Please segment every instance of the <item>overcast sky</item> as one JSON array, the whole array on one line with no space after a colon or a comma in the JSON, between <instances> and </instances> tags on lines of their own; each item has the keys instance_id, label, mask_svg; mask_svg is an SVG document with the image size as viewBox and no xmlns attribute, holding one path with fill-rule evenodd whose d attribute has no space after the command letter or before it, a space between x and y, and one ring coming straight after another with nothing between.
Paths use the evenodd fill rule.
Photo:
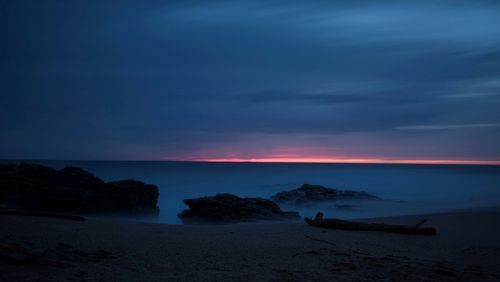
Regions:
<instances>
[{"instance_id":1,"label":"overcast sky","mask_svg":"<svg viewBox=\"0 0 500 282\"><path fill-rule=\"evenodd\" d=\"M0 159L178 159L189 160L235 158L303 158L314 157L358 159L374 158L383 159L500 160L500 1L488 1L228 1L50 1L0 0L0 133Z\"/></svg>"}]
</instances>

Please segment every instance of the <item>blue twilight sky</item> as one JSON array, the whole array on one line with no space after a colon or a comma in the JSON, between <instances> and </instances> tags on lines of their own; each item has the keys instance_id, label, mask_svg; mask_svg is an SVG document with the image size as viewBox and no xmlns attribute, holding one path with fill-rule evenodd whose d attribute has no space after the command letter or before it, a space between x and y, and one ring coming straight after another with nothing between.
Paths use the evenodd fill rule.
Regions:
<instances>
[{"instance_id":1,"label":"blue twilight sky","mask_svg":"<svg viewBox=\"0 0 500 282\"><path fill-rule=\"evenodd\" d=\"M0 159L184 159L321 157L403 159L500 160L500 1L242 1L131 1L0 0Z\"/></svg>"}]
</instances>

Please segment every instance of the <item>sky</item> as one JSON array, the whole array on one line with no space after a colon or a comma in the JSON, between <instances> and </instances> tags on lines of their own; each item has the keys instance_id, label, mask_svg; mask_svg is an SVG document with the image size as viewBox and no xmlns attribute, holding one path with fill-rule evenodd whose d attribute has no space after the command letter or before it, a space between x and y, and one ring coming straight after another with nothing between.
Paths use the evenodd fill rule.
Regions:
<instances>
[{"instance_id":1,"label":"sky","mask_svg":"<svg viewBox=\"0 0 500 282\"><path fill-rule=\"evenodd\" d=\"M416 1L240 1L124 1L0 0L0 159L175 160L244 161L449 162L473 162L500 163L500 1Z\"/></svg>"}]
</instances>

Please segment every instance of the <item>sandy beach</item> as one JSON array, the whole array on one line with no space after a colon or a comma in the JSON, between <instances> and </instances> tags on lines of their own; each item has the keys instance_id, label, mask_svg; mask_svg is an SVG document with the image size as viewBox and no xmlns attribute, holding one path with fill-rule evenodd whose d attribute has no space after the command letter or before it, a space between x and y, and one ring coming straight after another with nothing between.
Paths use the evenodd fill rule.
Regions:
<instances>
[{"instance_id":1,"label":"sandy beach","mask_svg":"<svg viewBox=\"0 0 500 282\"><path fill-rule=\"evenodd\" d=\"M424 218L428 219L427 225L437 227L438 236L418 236L359 231L330 230L311 227L302 222L271 222L205 226L168 225L110 221L91 219L84 222L57 219L15 216L0 216L0 281L373 281L377 280L404 281L500 281L500 207L473 210L467 210L441 214L410 216L366 220L402 224L413 224Z\"/></svg>"}]
</instances>

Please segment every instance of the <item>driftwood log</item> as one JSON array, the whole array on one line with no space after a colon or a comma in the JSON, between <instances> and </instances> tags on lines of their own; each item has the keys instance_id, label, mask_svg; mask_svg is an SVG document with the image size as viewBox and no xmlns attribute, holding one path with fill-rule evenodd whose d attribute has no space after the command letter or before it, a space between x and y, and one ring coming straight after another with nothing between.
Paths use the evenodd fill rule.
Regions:
<instances>
[{"instance_id":1,"label":"driftwood log","mask_svg":"<svg viewBox=\"0 0 500 282\"><path fill-rule=\"evenodd\" d=\"M87 220L84 217L80 216L55 213L39 212L24 211L12 210L0 210L0 215L19 216L30 216L41 217L54 218L68 220L83 221Z\"/></svg>"},{"instance_id":2,"label":"driftwood log","mask_svg":"<svg viewBox=\"0 0 500 282\"><path fill-rule=\"evenodd\" d=\"M349 230L366 231L374 231L396 233L403 234L426 235L435 235L437 231L435 228L421 228L420 226L427 221L424 219L414 226L409 226L397 225L381 223L371 223L351 221L343 220L332 218L323 218L323 214L320 212L318 212L314 219L309 218L305 218L305 221L310 225L315 227L335 229Z\"/></svg>"}]
</instances>

